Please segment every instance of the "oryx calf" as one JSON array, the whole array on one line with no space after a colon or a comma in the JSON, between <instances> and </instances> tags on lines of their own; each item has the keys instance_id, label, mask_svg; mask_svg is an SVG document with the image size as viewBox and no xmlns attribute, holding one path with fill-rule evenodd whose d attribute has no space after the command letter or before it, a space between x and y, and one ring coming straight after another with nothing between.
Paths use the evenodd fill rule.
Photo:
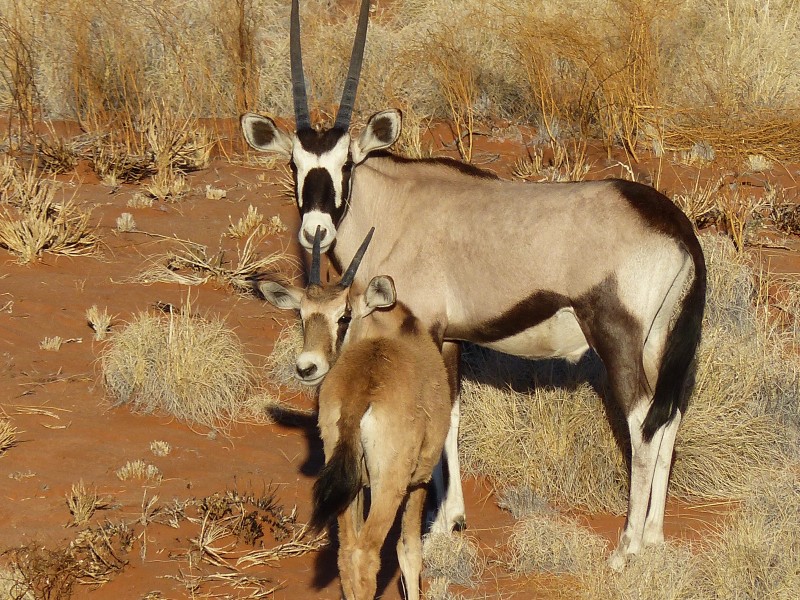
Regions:
<instances>
[{"instance_id":1,"label":"oryx calf","mask_svg":"<svg viewBox=\"0 0 800 600\"><path fill-rule=\"evenodd\" d=\"M663 517L675 436L691 390L696 350L700 341L706 289L706 271L703 253L690 221L668 198L653 188L634 182L615 180L566 183L529 183L501 180L490 173L451 159L409 160L387 152L401 134L401 113L389 109L371 117L359 135L351 137L349 130L367 28L370 1L362 0L358 29L339 113L332 129L314 130L310 123L300 50L298 4L293 0L290 40L296 132L282 131L271 119L250 113L242 116L242 129L249 144L258 150L279 152L289 158L295 177L297 207L302 218L299 242L309 249L317 227L321 230L321 246L338 265L347 264L371 225L379 223L379 235L355 283L364 286L373 274L391 274L400 297L418 319L442 341L442 350L451 378L451 392L456 393L460 341L467 341L526 358L562 357L574 361L592 347L606 367L611 395L626 415L631 442L631 474L627 522L610 564L622 568L628 555L663 541ZM450 485L433 529L447 529L464 519L457 449L459 402L454 397L451 427L446 446Z\"/></svg>"},{"instance_id":2,"label":"oryx calf","mask_svg":"<svg viewBox=\"0 0 800 600\"><path fill-rule=\"evenodd\" d=\"M310 286L305 291L266 281L259 286L266 299L278 307L299 309L304 327L304 359L297 364L297 377L306 382L324 379L319 392L319 427L327 460L314 487L312 525L319 528L338 517L339 543L338 563L343 593L348 600L372 600L375 595L381 548L400 508L404 504L401 535L397 545L397 555L409 600L418 600L422 562L421 522L427 484L441 455L449 427L451 403L447 372L437 342L407 308L396 300L395 286L390 276L374 276L361 294L349 287L361 256L356 258L339 283L322 287L319 276L319 235L317 231ZM361 497L364 485L371 488L370 510L364 523ZM325 365L308 373L321 362L306 359L325 356Z\"/></svg>"}]
</instances>

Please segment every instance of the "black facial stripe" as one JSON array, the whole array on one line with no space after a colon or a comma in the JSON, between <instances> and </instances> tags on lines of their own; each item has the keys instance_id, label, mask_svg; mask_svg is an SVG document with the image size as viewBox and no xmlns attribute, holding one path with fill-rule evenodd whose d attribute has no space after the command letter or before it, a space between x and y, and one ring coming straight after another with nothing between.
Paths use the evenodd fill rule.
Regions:
<instances>
[{"instance_id":1,"label":"black facial stripe","mask_svg":"<svg viewBox=\"0 0 800 600\"><path fill-rule=\"evenodd\" d=\"M318 131L311 129L306 129L296 132L297 137L301 144L302 148L308 152L319 156L333 149L343 136L347 134L347 130L335 129Z\"/></svg>"},{"instance_id":2,"label":"black facial stripe","mask_svg":"<svg viewBox=\"0 0 800 600\"><path fill-rule=\"evenodd\" d=\"M334 188L330 173L325 168L313 168L307 173L303 183L302 196L302 203L303 213L312 210L319 210L323 212L329 212L334 206Z\"/></svg>"}]
</instances>

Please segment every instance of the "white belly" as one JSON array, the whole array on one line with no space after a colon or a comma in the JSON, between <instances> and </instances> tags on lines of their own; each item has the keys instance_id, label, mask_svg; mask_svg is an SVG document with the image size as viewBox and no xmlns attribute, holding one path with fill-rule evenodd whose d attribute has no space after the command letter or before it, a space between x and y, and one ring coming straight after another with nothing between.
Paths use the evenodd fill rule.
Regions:
<instances>
[{"instance_id":1,"label":"white belly","mask_svg":"<svg viewBox=\"0 0 800 600\"><path fill-rule=\"evenodd\" d=\"M482 344L490 348L506 353L522 357L535 359L548 358L565 358L572 362L576 362L588 350L589 346L577 321L572 307L561 309L550 318L535 326L509 337L493 342Z\"/></svg>"}]
</instances>

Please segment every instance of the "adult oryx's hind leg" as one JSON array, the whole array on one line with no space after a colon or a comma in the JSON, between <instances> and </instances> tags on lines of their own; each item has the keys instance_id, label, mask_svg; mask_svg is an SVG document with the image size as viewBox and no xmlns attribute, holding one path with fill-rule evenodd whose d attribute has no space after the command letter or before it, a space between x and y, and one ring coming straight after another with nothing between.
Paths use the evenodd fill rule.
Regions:
<instances>
[{"instance_id":1,"label":"adult oryx's hind leg","mask_svg":"<svg viewBox=\"0 0 800 600\"><path fill-rule=\"evenodd\" d=\"M460 399L459 401L461 348L460 344L452 342L445 342L442 347L442 353L448 372L452 400L450 427L445 441L444 452L442 459L434 471L433 478L437 501L439 505L436 517L431 527L431 532L446 532L464 528L466 524L465 509L458 453L458 433L460 418ZM446 491L444 488L442 462L446 462L448 479Z\"/></svg>"}]
</instances>

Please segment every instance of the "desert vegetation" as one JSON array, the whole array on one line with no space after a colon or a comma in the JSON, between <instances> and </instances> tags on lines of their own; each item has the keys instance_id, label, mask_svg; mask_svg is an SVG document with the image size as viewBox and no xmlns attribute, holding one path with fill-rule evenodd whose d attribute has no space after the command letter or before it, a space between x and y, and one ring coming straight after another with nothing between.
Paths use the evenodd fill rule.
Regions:
<instances>
[{"instance_id":1,"label":"desert vegetation","mask_svg":"<svg viewBox=\"0 0 800 600\"><path fill-rule=\"evenodd\" d=\"M10 397L0 405L0 466L8 466L10 507L21 514L53 485L57 529L69 524L69 541L1 546L0 599L68 598L79 584L98 590L157 554L154 545L183 533L168 576L186 596L269 598L286 583L275 564L325 548L326 537L311 537L284 487L257 492L224 488L196 493L169 487L186 456L159 417L218 441L234 472L246 461L234 453L250 434L271 452L273 436L291 435L267 424L312 423L315 415L291 375L300 329L292 319L279 318L277 340L259 332L272 314L250 322L243 306L258 306L252 281L267 274L291 277L299 268L286 251L295 232L282 209L295 193L291 173L271 158L248 156L232 123L248 109L290 120L288 2L275 0L177 2L0 0L0 328L10 341L0 349L0 375ZM667 192L700 230L709 270L709 295L695 391L677 440L669 497L682 505L719 507L725 516L697 542L675 538L638 556L621 575L604 566L609 540L586 525L587 514L625 514L628 448L619 417L607 403L603 368L591 354L574 367L558 361L530 363L472 347L465 352L460 449L466 475L487 482L487 498L514 516L498 545L487 549L479 531L425 538L425 585L429 599L505 597L504 582L543 576L554 598L619 598L713 600L735 597L789 599L800 586L800 455L800 379L797 276L779 274L761 252L794 250L800 223L796 182L800 160L800 5L792 1L700 0L522 1L376 0L373 9L354 123L387 106L401 108L405 120L397 150L410 157L450 155L529 182L619 177L643 181ZM60 487L19 457L41 442L59 445L81 421L76 408L59 404L78 386L92 418L115 424L122 410L153 424L142 447L104 459L105 474L72 471ZM305 67L314 122L330 125L340 95L357 15L350 2L307 0L301 10ZM36 296L28 279L59 286ZM131 488L137 497L118 499L109 491ZM268 464L252 478L270 482Z\"/></svg>"}]
</instances>

